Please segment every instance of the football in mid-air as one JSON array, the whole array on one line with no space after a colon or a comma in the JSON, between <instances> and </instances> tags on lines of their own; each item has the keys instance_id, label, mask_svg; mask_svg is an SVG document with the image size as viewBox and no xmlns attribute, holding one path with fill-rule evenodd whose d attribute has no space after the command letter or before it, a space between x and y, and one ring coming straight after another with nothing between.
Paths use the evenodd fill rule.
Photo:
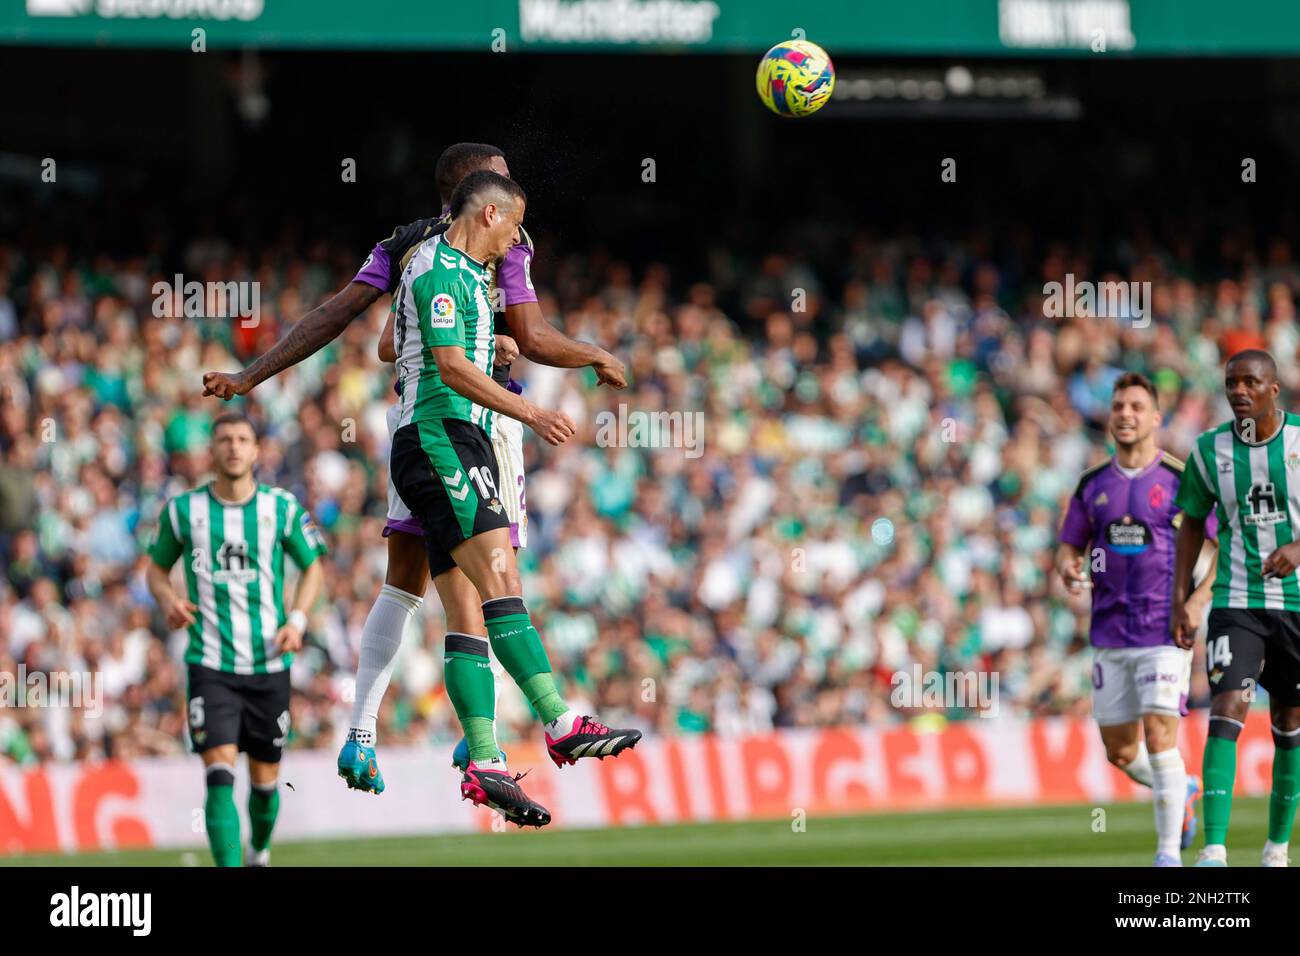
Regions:
<instances>
[{"instance_id":1,"label":"football in mid-air","mask_svg":"<svg viewBox=\"0 0 1300 956\"><path fill-rule=\"evenodd\" d=\"M832 94L835 80L834 67L827 53L818 45L809 41L792 39L778 44L770 49L760 61L756 77L758 94L765 105L780 116L799 117L810 115L822 107Z\"/></svg>"}]
</instances>

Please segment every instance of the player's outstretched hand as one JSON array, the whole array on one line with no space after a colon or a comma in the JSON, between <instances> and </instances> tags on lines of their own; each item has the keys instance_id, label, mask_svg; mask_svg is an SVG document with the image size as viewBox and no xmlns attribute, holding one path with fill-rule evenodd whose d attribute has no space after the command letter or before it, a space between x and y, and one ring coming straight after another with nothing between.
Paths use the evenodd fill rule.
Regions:
<instances>
[{"instance_id":1,"label":"player's outstretched hand","mask_svg":"<svg viewBox=\"0 0 1300 956\"><path fill-rule=\"evenodd\" d=\"M607 385L615 389L624 389L627 385L625 364L610 353L605 353L605 358L591 365L597 376L598 384Z\"/></svg>"},{"instance_id":2,"label":"player's outstretched hand","mask_svg":"<svg viewBox=\"0 0 1300 956\"><path fill-rule=\"evenodd\" d=\"M193 625L195 621L194 613L198 610L197 606L188 600L173 593L164 604L163 609L168 626L174 630Z\"/></svg>"},{"instance_id":3,"label":"player's outstretched hand","mask_svg":"<svg viewBox=\"0 0 1300 956\"><path fill-rule=\"evenodd\" d=\"M1300 542L1292 542L1276 549L1266 558L1262 565L1262 572L1265 577L1290 577L1300 565Z\"/></svg>"},{"instance_id":4,"label":"player's outstretched hand","mask_svg":"<svg viewBox=\"0 0 1300 956\"><path fill-rule=\"evenodd\" d=\"M576 432L576 426L571 418L563 412L550 411L538 408L535 413L534 420L531 424L532 429L542 438L550 444L559 446Z\"/></svg>"},{"instance_id":5,"label":"player's outstretched hand","mask_svg":"<svg viewBox=\"0 0 1300 956\"><path fill-rule=\"evenodd\" d=\"M510 365L519 357L520 353L516 340L509 335L497 334L496 339L496 344L494 356L494 366Z\"/></svg>"},{"instance_id":6,"label":"player's outstretched hand","mask_svg":"<svg viewBox=\"0 0 1300 956\"><path fill-rule=\"evenodd\" d=\"M245 394L248 390L248 384L242 373L230 373L208 372L203 377L204 389L203 396L214 396L227 401L236 396Z\"/></svg>"}]
</instances>

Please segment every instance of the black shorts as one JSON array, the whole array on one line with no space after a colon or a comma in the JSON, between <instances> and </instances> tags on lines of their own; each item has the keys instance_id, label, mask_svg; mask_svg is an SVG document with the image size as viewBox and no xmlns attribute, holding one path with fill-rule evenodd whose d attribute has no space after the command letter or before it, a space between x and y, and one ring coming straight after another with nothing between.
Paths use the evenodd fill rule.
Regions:
<instances>
[{"instance_id":1,"label":"black shorts","mask_svg":"<svg viewBox=\"0 0 1300 956\"><path fill-rule=\"evenodd\" d=\"M1215 608L1210 611L1206 641L1206 665L1212 695L1231 692L1240 693L1253 690L1256 682L1268 691L1270 697L1283 706L1300 706L1300 613L1280 610Z\"/></svg>"},{"instance_id":2,"label":"black shorts","mask_svg":"<svg viewBox=\"0 0 1300 956\"><path fill-rule=\"evenodd\" d=\"M397 429L393 439L390 470L395 490L422 526L431 577L436 577L456 565L450 551L470 538L495 529L509 529L510 522L497 490L499 478L497 460L488 435L480 426L458 418L409 423Z\"/></svg>"},{"instance_id":3,"label":"black shorts","mask_svg":"<svg viewBox=\"0 0 1300 956\"><path fill-rule=\"evenodd\" d=\"M199 753L221 745L236 744L240 751L261 762L279 763L290 726L290 676L288 670L267 674L239 675L192 664L188 666L188 712L189 728L194 752Z\"/></svg>"}]
</instances>

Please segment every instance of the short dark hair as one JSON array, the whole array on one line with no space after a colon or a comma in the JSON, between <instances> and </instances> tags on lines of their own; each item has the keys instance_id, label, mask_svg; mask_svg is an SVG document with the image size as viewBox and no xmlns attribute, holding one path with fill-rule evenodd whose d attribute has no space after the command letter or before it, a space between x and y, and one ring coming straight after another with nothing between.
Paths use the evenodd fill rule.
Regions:
<instances>
[{"instance_id":1,"label":"short dark hair","mask_svg":"<svg viewBox=\"0 0 1300 956\"><path fill-rule=\"evenodd\" d=\"M1114 383L1112 394L1126 388L1137 387L1145 389L1151 396L1155 407L1159 407L1158 393L1155 386L1147 376L1140 372L1130 371L1119 376Z\"/></svg>"},{"instance_id":2,"label":"short dark hair","mask_svg":"<svg viewBox=\"0 0 1300 956\"><path fill-rule=\"evenodd\" d=\"M458 143L448 147L440 156L435 167L435 176L441 200L446 204L450 204L452 195L459 184L467 175L477 170L486 169L490 161L495 157L504 157L503 151L497 147L487 144L475 143Z\"/></svg>"},{"instance_id":3,"label":"short dark hair","mask_svg":"<svg viewBox=\"0 0 1300 956\"><path fill-rule=\"evenodd\" d=\"M1271 354L1261 349L1250 348L1239 351L1232 355L1225 364L1225 372L1227 366L1240 361L1257 361L1263 364L1273 380L1277 379L1277 368L1276 363Z\"/></svg>"},{"instance_id":4,"label":"short dark hair","mask_svg":"<svg viewBox=\"0 0 1300 956\"><path fill-rule=\"evenodd\" d=\"M490 191L502 192L519 202L526 202L526 196L523 189L514 181L490 170L483 169L468 174L455 189L451 197L450 210L452 218L457 218L473 199Z\"/></svg>"},{"instance_id":5,"label":"short dark hair","mask_svg":"<svg viewBox=\"0 0 1300 956\"><path fill-rule=\"evenodd\" d=\"M214 438L218 428L224 425L239 424L245 424L253 431L255 441L260 440L260 433L255 423L249 415L241 411L227 411L216 417L212 424L212 434Z\"/></svg>"}]
</instances>

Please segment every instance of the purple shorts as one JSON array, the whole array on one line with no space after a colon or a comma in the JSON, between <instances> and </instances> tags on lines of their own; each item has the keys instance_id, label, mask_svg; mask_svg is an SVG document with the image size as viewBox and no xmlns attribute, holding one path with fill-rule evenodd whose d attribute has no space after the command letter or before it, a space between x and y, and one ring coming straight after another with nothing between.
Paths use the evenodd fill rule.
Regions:
<instances>
[{"instance_id":1,"label":"purple shorts","mask_svg":"<svg viewBox=\"0 0 1300 956\"><path fill-rule=\"evenodd\" d=\"M423 528L417 519L396 519L388 518L382 532L382 537L387 538L394 532L401 532L422 538L424 534ZM510 523L510 536L512 548L520 548L518 523Z\"/></svg>"}]
</instances>

